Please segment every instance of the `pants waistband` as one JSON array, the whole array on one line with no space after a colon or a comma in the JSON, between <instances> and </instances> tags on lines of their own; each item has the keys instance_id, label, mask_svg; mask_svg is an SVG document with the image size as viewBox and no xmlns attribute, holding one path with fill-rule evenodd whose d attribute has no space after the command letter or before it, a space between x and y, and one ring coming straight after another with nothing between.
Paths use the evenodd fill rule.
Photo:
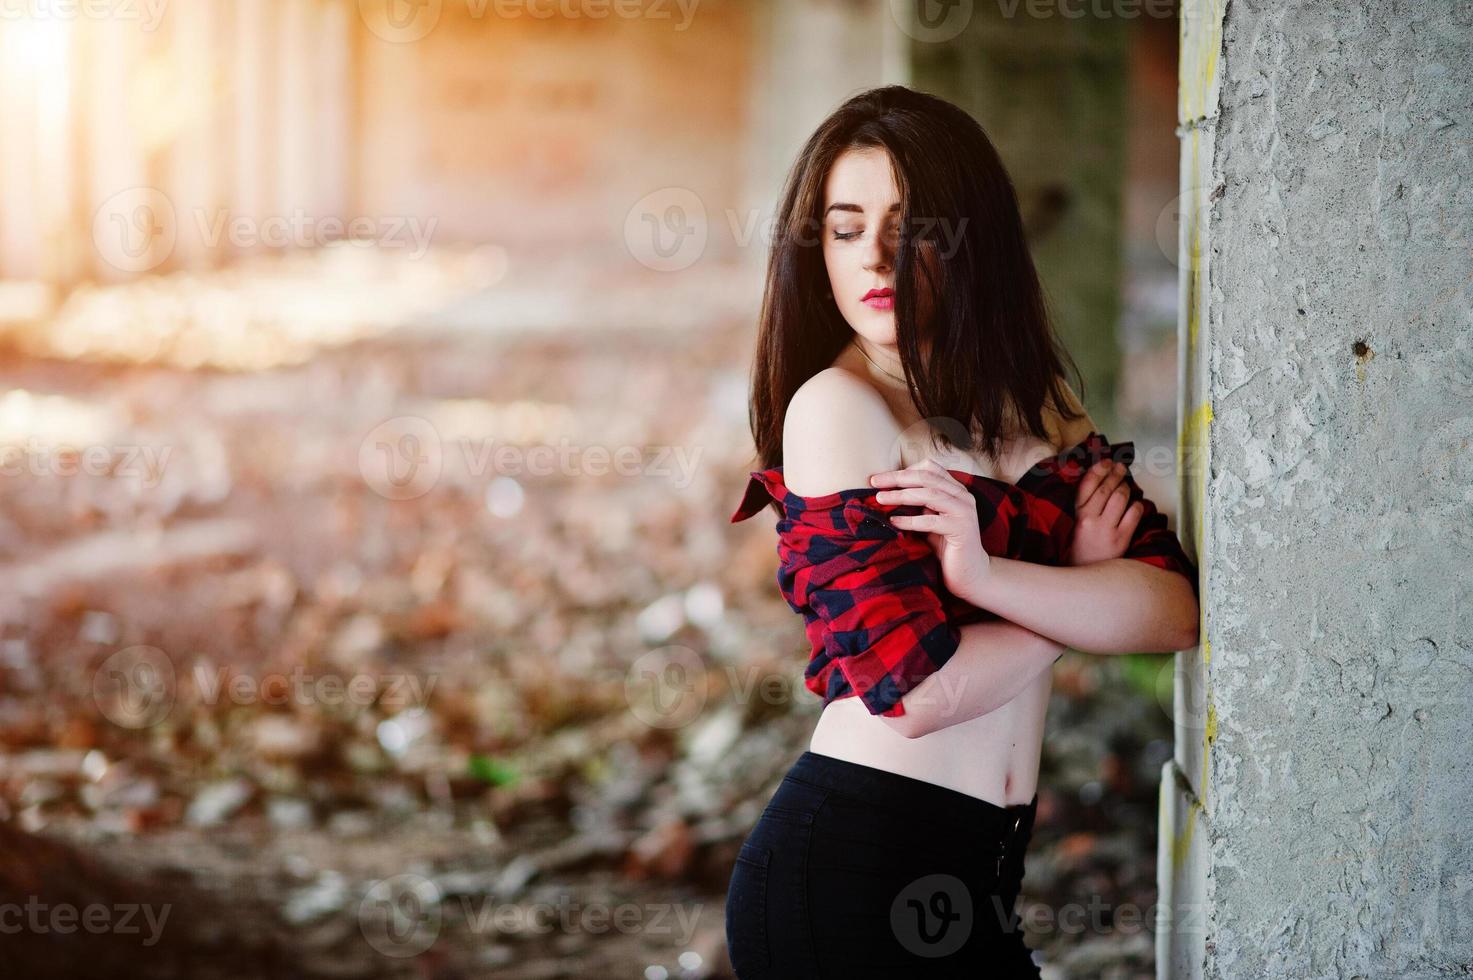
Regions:
<instances>
[{"instance_id":1,"label":"pants waistband","mask_svg":"<svg viewBox=\"0 0 1473 980\"><path fill-rule=\"evenodd\" d=\"M1002 835L1030 832L1036 812L1039 795L1035 793L1028 803L1002 806L948 787L870 766L804 750L785 777L821 787L837 794L863 800L889 803L923 811L927 819L948 823L968 831Z\"/></svg>"}]
</instances>

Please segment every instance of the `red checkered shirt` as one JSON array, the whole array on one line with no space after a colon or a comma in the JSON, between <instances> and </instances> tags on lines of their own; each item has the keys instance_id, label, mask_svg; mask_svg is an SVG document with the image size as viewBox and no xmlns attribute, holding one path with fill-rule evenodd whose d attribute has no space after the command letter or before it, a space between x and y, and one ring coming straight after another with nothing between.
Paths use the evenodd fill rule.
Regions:
<instances>
[{"instance_id":1,"label":"red checkered shirt","mask_svg":"<svg viewBox=\"0 0 1473 980\"><path fill-rule=\"evenodd\" d=\"M872 714L898 717L905 713L901 697L949 660L959 646L961 625L999 618L953 595L945 586L938 559L923 532L902 530L889 525L887 515L924 513L920 505L881 504L873 499L879 488L853 488L805 498L786 489L779 466L751 473L744 497L729 521L743 521L771 503L778 510L778 587L789 605L803 616L812 651L804 684L825 702L858 695ZM1049 565L1061 565L1074 532L1077 485L1089 467L1105 456L1128 465L1135 459L1133 441L1112 445L1102 433L1092 432L1083 442L1030 468L1015 484L959 470L949 470L976 498L983 546L987 554ZM1144 495L1127 468L1124 479L1132 502L1141 501L1146 509L1123 556L1184 575L1199 596L1198 572L1162 513Z\"/></svg>"}]
</instances>

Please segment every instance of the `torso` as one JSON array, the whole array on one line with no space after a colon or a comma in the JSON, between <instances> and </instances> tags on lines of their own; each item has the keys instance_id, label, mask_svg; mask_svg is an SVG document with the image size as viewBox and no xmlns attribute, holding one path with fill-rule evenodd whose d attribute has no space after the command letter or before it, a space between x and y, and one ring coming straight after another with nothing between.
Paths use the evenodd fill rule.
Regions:
<instances>
[{"instance_id":1,"label":"torso","mask_svg":"<svg viewBox=\"0 0 1473 980\"><path fill-rule=\"evenodd\" d=\"M872 717L857 696L838 699L825 706L809 742L810 751L939 784L1001 806L1029 802L1036 791L1046 713L1051 689L1051 672L1042 673L1009 702L987 714L914 739L906 738ZM1057 418L1046 419L1054 444L1027 434L1006 444L1001 458L952 450L946 453L929 452L948 468L964 470L1012 483L1038 461L1061 452L1071 444L1061 434ZM923 445L910 450L907 443L901 453L903 467L922 461ZM850 346L835 362L835 366L846 367L856 352ZM904 431L914 423L891 404Z\"/></svg>"}]
</instances>

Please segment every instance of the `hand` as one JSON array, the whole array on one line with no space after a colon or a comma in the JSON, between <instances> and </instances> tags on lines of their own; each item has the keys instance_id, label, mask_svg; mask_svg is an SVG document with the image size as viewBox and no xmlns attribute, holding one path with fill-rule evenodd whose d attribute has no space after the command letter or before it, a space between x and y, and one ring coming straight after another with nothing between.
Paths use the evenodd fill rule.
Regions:
<instances>
[{"instance_id":1,"label":"hand","mask_svg":"<svg viewBox=\"0 0 1473 980\"><path fill-rule=\"evenodd\" d=\"M981 595L990 571L990 559L982 546L975 496L933 458L902 469L875 473L870 480L871 486L899 488L878 492L875 502L883 504L914 504L926 507L929 512L915 515L893 515L889 522L897 528L928 533L928 541L939 557L945 585L954 595L976 604L972 597Z\"/></svg>"},{"instance_id":2,"label":"hand","mask_svg":"<svg viewBox=\"0 0 1473 980\"><path fill-rule=\"evenodd\" d=\"M1126 466L1106 459L1092 466L1081 479L1076 496L1076 524L1070 545L1064 557L1065 565L1080 565L1123 556L1144 512L1144 505L1139 501L1129 505L1130 487L1124 482Z\"/></svg>"}]
</instances>

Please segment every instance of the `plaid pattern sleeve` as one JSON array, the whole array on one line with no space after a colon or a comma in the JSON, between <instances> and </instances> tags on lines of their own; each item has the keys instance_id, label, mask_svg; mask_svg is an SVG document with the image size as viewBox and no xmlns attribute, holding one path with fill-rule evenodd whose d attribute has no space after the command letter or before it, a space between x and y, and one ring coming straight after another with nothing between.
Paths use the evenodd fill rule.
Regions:
<instances>
[{"instance_id":1,"label":"plaid pattern sleeve","mask_svg":"<svg viewBox=\"0 0 1473 980\"><path fill-rule=\"evenodd\" d=\"M783 484L782 466L751 472L745 495L730 521L745 520L770 504L778 515L778 586L789 606L803 615L812 652L804 684L827 703L839 697L861 696L872 715L903 716L903 696L952 657L960 643L960 626L998 618L953 595L944 585L937 557L923 534L899 530L888 523L889 515L925 512L916 505L882 505L873 499L878 489L856 488L808 498L794 494ZM1073 535L1078 484L1089 467L1103 457L1124 463L1131 502L1142 501L1145 512L1123 556L1184 575L1198 595L1198 570L1154 503L1146 498L1128 469L1135 455L1133 442L1111 443L1102 433L1094 432L1065 452L1038 462L1014 483L958 470L949 470L975 497L983 545L988 554L1049 565L1061 565Z\"/></svg>"},{"instance_id":2,"label":"plaid pattern sleeve","mask_svg":"<svg viewBox=\"0 0 1473 980\"><path fill-rule=\"evenodd\" d=\"M914 505L881 505L873 499L878 489L858 488L812 497L793 495L782 482L781 467L752 473L747 494L731 521L745 520L771 499L784 509L778 523L778 586L791 607L805 615L814 653L805 673L805 684L827 702L857 694L871 714L896 717L905 715L903 696L952 658L960 642L960 631L948 616L949 592L945 589L937 557L923 534L899 530L889 523L890 515L920 513L925 509Z\"/></svg>"}]
</instances>

